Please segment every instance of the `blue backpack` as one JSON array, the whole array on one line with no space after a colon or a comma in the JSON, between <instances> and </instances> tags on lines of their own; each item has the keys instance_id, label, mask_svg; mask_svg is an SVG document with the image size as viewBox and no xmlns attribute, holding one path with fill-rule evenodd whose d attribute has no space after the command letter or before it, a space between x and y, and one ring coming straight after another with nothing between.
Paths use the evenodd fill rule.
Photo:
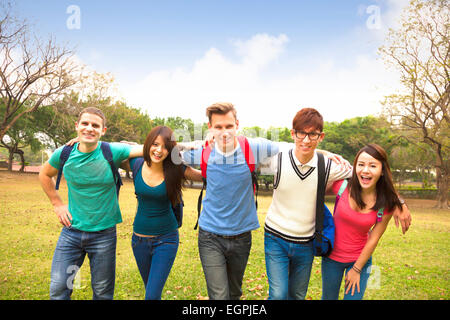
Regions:
<instances>
[{"instance_id":1,"label":"blue backpack","mask_svg":"<svg viewBox=\"0 0 450 320\"><path fill-rule=\"evenodd\" d=\"M111 168L116 187L117 197L119 194L120 188L123 183L119 172L114 163L110 145L106 142L100 142L100 146L104 157L108 162ZM68 159L73 148L73 146L65 145L60 155L60 163L56 183L55 189L58 190L64 165Z\"/></svg>"},{"instance_id":2,"label":"blue backpack","mask_svg":"<svg viewBox=\"0 0 450 320\"><path fill-rule=\"evenodd\" d=\"M321 153L317 153L318 159L318 184L317 188L316 211L316 224L313 244L314 256L329 256L334 246L335 232L335 226L333 218L330 211L324 203L325 189L325 171L324 158Z\"/></svg>"},{"instance_id":3,"label":"blue backpack","mask_svg":"<svg viewBox=\"0 0 450 320\"><path fill-rule=\"evenodd\" d=\"M177 205L172 205L172 209L178 224L179 229L182 225L184 201L181 199L180 203L176 204ZM144 158L140 157L138 159L137 157L132 168L133 180L133 182L135 182L135 178L138 172L140 167L142 167L142 166L144 162Z\"/></svg>"}]
</instances>

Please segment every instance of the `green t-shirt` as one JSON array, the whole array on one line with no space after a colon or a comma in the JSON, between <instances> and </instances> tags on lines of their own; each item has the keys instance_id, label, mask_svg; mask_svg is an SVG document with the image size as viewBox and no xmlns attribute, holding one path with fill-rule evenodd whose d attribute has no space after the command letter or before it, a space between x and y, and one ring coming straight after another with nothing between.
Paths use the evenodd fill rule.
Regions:
<instances>
[{"instance_id":1,"label":"green t-shirt","mask_svg":"<svg viewBox=\"0 0 450 320\"><path fill-rule=\"evenodd\" d=\"M94 151L88 153L84 153L78 150L78 143L74 145L70 155L63 168L63 173L67 183L68 189L68 209L72 216L72 227L79 230L91 232L100 231L114 226L118 223L122 222L122 219L117 197L115 184L111 168L101 152L100 141L97 147ZM116 166L119 167L121 162L129 157L131 147L130 145L119 143L110 143L113 160ZM58 170L60 161L61 147L54 151L48 163Z\"/></svg>"}]
</instances>

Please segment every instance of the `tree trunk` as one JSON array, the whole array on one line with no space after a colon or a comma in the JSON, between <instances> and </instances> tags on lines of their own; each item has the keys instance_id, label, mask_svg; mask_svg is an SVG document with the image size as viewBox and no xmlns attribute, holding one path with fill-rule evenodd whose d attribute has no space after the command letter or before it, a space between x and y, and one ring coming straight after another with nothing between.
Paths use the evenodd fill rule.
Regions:
<instances>
[{"instance_id":1,"label":"tree trunk","mask_svg":"<svg viewBox=\"0 0 450 320\"><path fill-rule=\"evenodd\" d=\"M22 164L20 169L19 170L20 172L24 172L25 162L24 154L23 150L16 150L16 154L20 154L19 155L21 159L21 162Z\"/></svg>"},{"instance_id":2,"label":"tree trunk","mask_svg":"<svg viewBox=\"0 0 450 320\"><path fill-rule=\"evenodd\" d=\"M437 176L438 185L437 208L442 209L447 209L449 208L448 203L448 191L449 187L448 178L448 173L444 170L439 170L437 169L436 171L438 175Z\"/></svg>"},{"instance_id":3,"label":"tree trunk","mask_svg":"<svg viewBox=\"0 0 450 320\"><path fill-rule=\"evenodd\" d=\"M14 152L12 150L8 149L9 153L8 167L8 171L12 171L12 167L14 158Z\"/></svg>"}]
</instances>

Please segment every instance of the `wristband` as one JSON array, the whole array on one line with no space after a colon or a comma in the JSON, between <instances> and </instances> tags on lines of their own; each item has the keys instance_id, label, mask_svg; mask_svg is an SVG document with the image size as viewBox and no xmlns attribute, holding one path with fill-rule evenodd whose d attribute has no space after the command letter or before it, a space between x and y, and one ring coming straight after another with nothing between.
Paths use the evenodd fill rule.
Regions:
<instances>
[{"instance_id":1,"label":"wristband","mask_svg":"<svg viewBox=\"0 0 450 320\"><path fill-rule=\"evenodd\" d=\"M353 265L352 269L359 274L361 273L361 270L354 265Z\"/></svg>"}]
</instances>

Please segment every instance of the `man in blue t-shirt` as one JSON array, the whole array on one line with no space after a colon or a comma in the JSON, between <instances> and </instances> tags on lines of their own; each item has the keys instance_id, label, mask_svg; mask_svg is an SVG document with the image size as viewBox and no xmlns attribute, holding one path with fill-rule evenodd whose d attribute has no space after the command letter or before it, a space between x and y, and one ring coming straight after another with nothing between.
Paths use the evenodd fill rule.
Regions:
<instances>
[{"instance_id":1,"label":"man in blue t-shirt","mask_svg":"<svg viewBox=\"0 0 450 320\"><path fill-rule=\"evenodd\" d=\"M203 199L203 207L199 220L199 228L198 243L200 257L207 285L208 295L211 300L224 299L239 299L242 294L241 286L251 247L251 231L260 227L256 211L251 174L236 136L239 123L236 117L236 111L231 103L216 103L207 108L207 115L209 119L208 127L213 136L215 142L208 160L206 174L207 186L205 195ZM254 155L255 165L278 153L279 144L263 138L248 139L250 148ZM183 153L183 160L189 165L199 165L202 155L202 149L195 149Z\"/></svg>"},{"instance_id":2,"label":"man in blue t-shirt","mask_svg":"<svg viewBox=\"0 0 450 320\"><path fill-rule=\"evenodd\" d=\"M100 138L106 133L106 121L102 111L96 108L90 107L82 110L75 125L79 143L75 144L63 168L63 172L67 183L68 191L68 204L64 204L55 188L53 179L58 173L62 148L57 149L43 167L39 175L40 182L44 191L50 199L58 219L63 226L53 257L51 272L50 299L70 299L73 287L73 280L84 260L86 253L90 260L93 295L93 299L113 299L115 279L116 229L116 224L122 222L115 184L111 168L109 164L102 154ZM142 156L142 146L131 146L127 144L111 143L111 152L117 168L122 161L132 157Z\"/></svg>"}]
</instances>

